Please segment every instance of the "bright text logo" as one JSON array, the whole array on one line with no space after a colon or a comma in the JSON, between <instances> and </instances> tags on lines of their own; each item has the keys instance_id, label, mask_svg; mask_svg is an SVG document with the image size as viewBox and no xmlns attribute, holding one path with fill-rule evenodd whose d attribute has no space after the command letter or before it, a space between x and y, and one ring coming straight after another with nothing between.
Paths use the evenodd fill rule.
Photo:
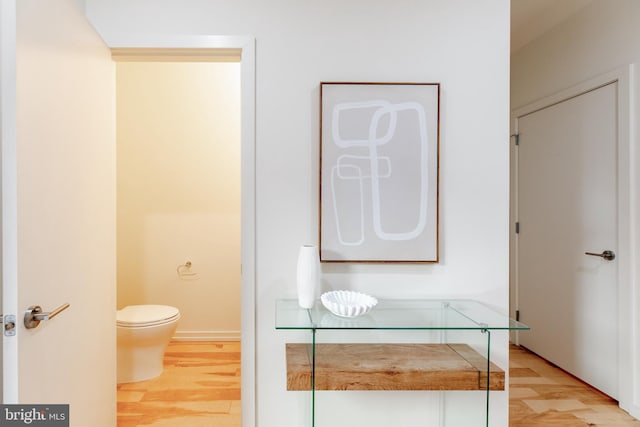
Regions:
<instances>
[{"instance_id":1,"label":"bright text logo","mask_svg":"<svg viewBox=\"0 0 640 427\"><path fill-rule=\"evenodd\" d=\"M28 426L51 427L69 427L69 405L2 405L2 409L0 413L0 425L5 426Z\"/></svg>"}]
</instances>

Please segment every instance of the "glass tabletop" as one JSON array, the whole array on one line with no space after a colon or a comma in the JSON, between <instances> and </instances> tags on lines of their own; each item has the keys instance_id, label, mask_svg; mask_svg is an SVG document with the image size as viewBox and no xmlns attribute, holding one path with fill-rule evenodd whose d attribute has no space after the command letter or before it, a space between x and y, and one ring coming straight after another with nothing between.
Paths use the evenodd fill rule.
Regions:
<instances>
[{"instance_id":1,"label":"glass tabletop","mask_svg":"<svg viewBox=\"0 0 640 427\"><path fill-rule=\"evenodd\" d=\"M315 329L375 329L430 330L529 330L528 326L512 319L479 302L471 300L383 299L368 313L359 317L347 318L337 316L326 309L320 301L316 301L314 307L310 309L300 308L296 299L281 299L276 302L276 329L284 330Z\"/></svg>"}]
</instances>

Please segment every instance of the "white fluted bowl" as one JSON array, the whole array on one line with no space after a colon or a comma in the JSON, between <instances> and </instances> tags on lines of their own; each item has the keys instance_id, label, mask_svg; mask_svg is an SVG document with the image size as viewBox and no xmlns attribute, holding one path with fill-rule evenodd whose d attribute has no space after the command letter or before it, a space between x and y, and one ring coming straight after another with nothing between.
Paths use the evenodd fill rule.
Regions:
<instances>
[{"instance_id":1,"label":"white fluted bowl","mask_svg":"<svg viewBox=\"0 0 640 427\"><path fill-rule=\"evenodd\" d=\"M366 294L353 291L340 290L327 292L321 295L321 301L325 308L337 316L350 318L359 316L367 313L379 302L376 298Z\"/></svg>"}]
</instances>

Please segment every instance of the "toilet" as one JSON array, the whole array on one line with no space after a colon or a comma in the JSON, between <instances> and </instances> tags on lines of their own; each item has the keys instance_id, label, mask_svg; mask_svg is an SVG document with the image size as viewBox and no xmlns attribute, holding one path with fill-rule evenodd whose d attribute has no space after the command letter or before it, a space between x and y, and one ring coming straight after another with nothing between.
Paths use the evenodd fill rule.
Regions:
<instances>
[{"instance_id":1,"label":"toilet","mask_svg":"<svg viewBox=\"0 0 640 427\"><path fill-rule=\"evenodd\" d=\"M125 383L142 381L154 378L160 375L163 370L163 358L165 350L176 329L180 314L177 308L164 305L131 305L117 311L117 383Z\"/></svg>"}]
</instances>

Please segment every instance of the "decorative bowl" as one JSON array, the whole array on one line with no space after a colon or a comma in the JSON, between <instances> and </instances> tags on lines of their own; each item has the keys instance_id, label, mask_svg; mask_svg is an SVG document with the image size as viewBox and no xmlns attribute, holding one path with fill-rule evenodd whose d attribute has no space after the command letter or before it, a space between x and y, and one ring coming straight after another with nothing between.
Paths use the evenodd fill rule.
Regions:
<instances>
[{"instance_id":1,"label":"decorative bowl","mask_svg":"<svg viewBox=\"0 0 640 427\"><path fill-rule=\"evenodd\" d=\"M366 294L353 291L340 290L327 292L321 295L321 302L330 312L338 316L350 318L359 316L367 313L379 302L376 298Z\"/></svg>"}]
</instances>

